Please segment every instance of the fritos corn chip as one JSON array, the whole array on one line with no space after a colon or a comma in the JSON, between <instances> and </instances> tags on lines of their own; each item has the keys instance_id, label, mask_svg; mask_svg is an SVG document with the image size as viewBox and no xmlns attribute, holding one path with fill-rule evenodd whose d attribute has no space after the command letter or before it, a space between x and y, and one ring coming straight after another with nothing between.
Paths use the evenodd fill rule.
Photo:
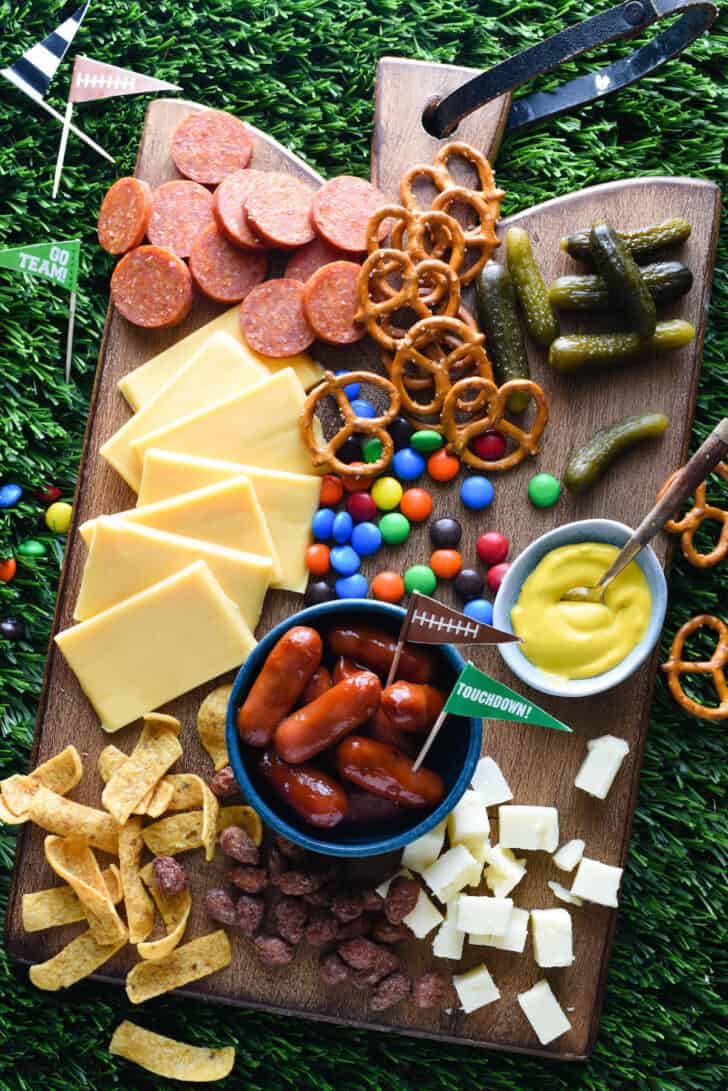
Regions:
<instances>
[{"instance_id":1,"label":"fritos corn chip","mask_svg":"<svg viewBox=\"0 0 728 1091\"><path fill-rule=\"evenodd\" d=\"M85 914L77 895L69 885L65 884L61 886L46 889L22 895L22 921L24 929L28 932L35 932L84 920ZM119 869L113 864L101 873L113 905L118 904L122 898L122 887Z\"/></svg>"},{"instance_id":2,"label":"fritos corn chip","mask_svg":"<svg viewBox=\"0 0 728 1091\"><path fill-rule=\"evenodd\" d=\"M199 783L200 778L192 774L169 774L165 779L165 783L170 784L173 790L172 796L167 806L167 811L178 812L202 807L202 796Z\"/></svg>"},{"instance_id":3,"label":"fritos corn chip","mask_svg":"<svg viewBox=\"0 0 728 1091\"><path fill-rule=\"evenodd\" d=\"M175 948L171 954L162 959L153 961L145 960L132 967L127 976L126 989L129 1000L137 1004L198 980L226 967L231 961L230 943L224 930L220 929Z\"/></svg>"},{"instance_id":4,"label":"fritos corn chip","mask_svg":"<svg viewBox=\"0 0 728 1091\"><path fill-rule=\"evenodd\" d=\"M138 943L137 951L142 959L156 960L166 957L178 946L184 934L191 909L192 903L190 891L186 889L177 894L167 895L159 889L156 883L151 861L141 871L141 878L150 891L167 931L167 935L157 940Z\"/></svg>"},{"instance_id":5,"label":"fritos corn chip","mask_svg":"<svg viewBox=\"0 0 728 1091\"><path fill-rule=\"evenodd\" d=\"M195 1047L149 1031L125 1020L116 1029L109 1045L109 1052L122 1057L159 1076L193 1083L210 1082L225 1078L232 1070L235 1059L235 1047L215 1049Z\"/></svg>"},{"instance_id":6,"label":"fritos corn chip","mask_svg":"<svg viewBox=\"0 0 728 1091\"><path fill-rule=\"evenodd\" d=\"M200 742L213 761L215 772L229 765L229 760L225 735L227 706L232 689L232 685L224 685L215 689L203 700L198 712L197 726Z\"/></svg>"},{"instance_id":7,"label":"fritos corn chip","mask_svg":"<svg viewBox=\"0 0 728 1091\"><path fill-rule=\"evenodd\" d=\"M113 905L109 892L104 882L99 865L86 840L52 835L45 838L44 845L46 860L57 875L68 883L77 895L89 923L89 929L99 946L108 946L128 940L128 931Z\"/></svg>"},{"instance_id":8,"label":"fritos corn chip","mask_svg":"<svg viewBox=\"0 0 728 1091\"><path fill-rule=\"evenodd\" d=\"M178 737L179 721L167 722L170 718L146 716L141 735L129 758L113 774L102 792L102 803L122 826L148 793L152 791L165 773L183 753Z\"/></svg>"},{"instance_id":9,"label":"fritos corn chip","mask_svg":"<svg viewBox=\"0 0 728 1091\"><path fill-rule=\"evenodd\" d=\"M67 988L93 973L124 946L125 940L110 946L99 946L90 931L85 931L64 947L57 955L43 963L32 966L29 972L30 981L38 988L48 991L56 991L63 988Z\"/></svg>"},{"instance_id":10,"label":"fritos corn chip","mask_svg":"<svg viewBox=\"0 0 728 1091\"><path fill-rule=\"evenodd\" d=\"M75 787L80 781L83 769L80 757L75 747L70 745L40 765L29 775L30 779L63 796ZM3 798L4 786L8 781L1 781L0 786L0 821L9 824L17 824L27 821L28 814L15 814Z\"/></svg>"},{"instance_id":11,"label":"fritos corn chip","mask_svg":"<svg viewBox=\"0 0 728 1091\"><path fill-rule=\"evenodd\" d=\"M146 801L146 808L145 813L150 817L157 818L164 814L168 809L174 794L174 788L167 777L163 777L154 788L148 801Z\"/></svg>"},{"instance_id":12,"label":"fritos corn chip","mask_svg":"<svg viewBox=\"0 0 728 1091\"><path fill-rule=\"evenodd\" d=\"M89 807L70 800L46 788L30 777L12 777L5 784L5 802L15 814L27 813L29 819L48 832L63 837L69 836L84 838L90 846L115 855L118 850L118 825L112 816L104 811Z\"/></svg>"},{"instance_id":13,"label":"fritos corn chip","mask_svg":"<svg viewBox=\"0 0 728 1091\"><path fill-rule=\"evenodd\" d=\"M131 817L119 831L119 863L130 943L137 944L145 940L154 927L154 906L140 878L140 863L144 844L142 836L141 817Z\"/></svg>"},{"instance_id":14,"label":"fritos corn chip","mask_svg":"<svg viewBox=\"0 0 728 1091\"><path fill-rule=\"evenodd\" d=\"M144 797L134 809L132 813L143 815L147 814L151 817L160 817L169 807L169 803L174 793L174 787L168 783L168 777L163 777L155 786L146 793ZM129 756L111 743L100 752L97 764L97 769L103 781L107 783L127 760Z\"/></svg>"},{"instance_id":15,"label":"fritos corn chip","mask_svg":"<svg viewBox=\"0 0 728 1091\"><path fill-rule=\"evenodd\" d=\"M150 851L156 855L174 855L202 847L203 811L197 810L189 812L170 815L154 823L143 830L144 841ZM262 840L262 824L257 812L245 805L233 806L220 808L217 823L217 834L232 825L242 826L258 846Z\"/></svg>"}]
</instances>

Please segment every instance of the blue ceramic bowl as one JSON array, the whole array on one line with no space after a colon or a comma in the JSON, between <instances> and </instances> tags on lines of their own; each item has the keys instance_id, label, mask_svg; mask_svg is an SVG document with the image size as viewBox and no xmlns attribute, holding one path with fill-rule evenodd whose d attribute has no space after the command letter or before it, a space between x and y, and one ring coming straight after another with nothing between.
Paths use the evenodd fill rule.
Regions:
<instances>
[{"instance_id":1,"label":"blue ceramic bowl","mask_svg":"<svg viewBox=\"0 0 728 1091\"><path fill-rule=\"evenodd\" d=\"M457 803L469 785L481 750L482 725L480 720L452 717L444 725L427 757L426 764L442 776L445 786L445 797L439 806L424 817L418 811L392 822L351 825L344 822L329 830L319 830L307 824L277 796L256 771L256 762L261 752L241 744L236 727L237 714L274 644L294 625L308 625L318 630L324 638L328 630L339 624L368 624L397 635L405 614L403 608L379 602L359 599L337 601L309 607L284 620L263 638L241 668L234 682L227 714L227 743L231 764L243 794L269 828L311 851L339 857L364 857L380 855L399 849L424 834L444 819ZM434 683L449 692L463 665L463 659L451 645L441 645L432 649L439 661Z\"/></svg>"},{"instance_id":2,"label":"blue ceramic bowl","mask_svg":"<svg viewBox=\"0 0 728 1091\"><path fill-rule=\"evenodd\" d=\"M646 577L652 600L652 608L648 627L642 639L623 660L611 669L597 676L581 679L568 679L543 672L526 658L518 643L499 644L497 649L510 668L522 681L540 692L562 697L586 697L611 689L632 675L653 650L663 625L667 603L667 586L663 570L653 550L648 545L635 560ZM621 548L633 532L625 524L605 519L589 519L566 524L542 535L521 553L508 570L495 599L493 625L501 629L512 631L510 615L526 579L546 554L559 547L585 542L605 543Z\"/></svg>"}]
</instances>

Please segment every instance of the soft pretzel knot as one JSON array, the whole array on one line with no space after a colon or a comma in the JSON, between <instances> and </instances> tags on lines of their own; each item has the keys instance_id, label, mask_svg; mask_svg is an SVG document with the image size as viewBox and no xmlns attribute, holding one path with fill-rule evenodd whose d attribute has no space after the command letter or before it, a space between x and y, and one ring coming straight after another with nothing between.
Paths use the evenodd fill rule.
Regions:
<instances>
[{"instance_id":1,"label":"soft pretzel knot","mask_svg":"<svg viewBox=\"0 0 728 1091\"><path fill-rule=\"evenodd\" d=\"M492 471L503 471L518 465L529 455L538 454L538 443L549 417L548 403L542 389L531 380L512 380L499 387L491 380L474 377L461 379L452 386L445 399L442 412L442 429L448 440L448 447L471 467ZM496 429L513 440L515 447L501 458L489 461L482 458L469 446L476 437L492 429ZM529 430L521 428L505 418L507 398L518 391L528 393L536 408L535 418ZM467 421L459 422L456 415L465 411L470 415Z\"/></svg>"},{"instance_id":2,"label":"soft pretzel knot","mask_svg":"<svg viewBox=\"0 0 728 1091\"><path fill-rule=\"evenodd\" d=\"M701 614L692 618L677 631L673 640L668 660L662 667L666 674L670 690L675 700L689 713L703 719L716 721L728 718L728 688L725 675L725 668L728 663L728 626L720 619L712 615ZM719 702L717 707L705 706L695 701L686 694L680 682L681 673L711 674ZM706 661L683 660L682 656L685 640L696 631L704 627L713 629L717 634L716 646L710 659Z\"/></svg>"},{"instance_id":3,"label":"soft pretzel knot","mask_svg":"<svg viewBox=\"0 0 728 1091\"><path fill-rule=\"evenodd\" d=\"M707 502L707 483L703 482L695 489L695 501L693 507L679 520L670 519L665 524L665 529L672 533L681 534L681 546L683 554L690 563L699 568L711 567L723 560L728 552L728 512ZM720 534L715 547L708 553L702 553L697 550L693 541L695 533L706 520L720 524ZM728 482L728 464L720 462L714 470L724 481ZM664 483L658 493L658 500L665 492L679 471L675 471Z\"/></svg>"},{"instance_id":4,"label":"soft pretzel knot","mask_svg":"<svg viewBox=\"0 0 728 1091\"><path fill-rule=\"evenodd\" d=\"M365 475L372 476L382 472L389 465L393 452L393 440L387 429L399 412L400 404L399 392L387 378L376 373L362 370L346 373L336 376L329 371L325 372L324 379L308 395L301 410L300 423L301 434L311 453L313 464L318 467L324 467L343 476ZM355 382L363 383L378 387L385 392L389 400L389 406L383 414L371 418L358 416L353 409L343 387ZM378 438L382 445L382 453L377 461L370 463L359 462L345 463L338 458L337 453L341 446L354 434L364 434ZM331 396L335 400L342 423L340 428L329 440L325 440L316 426L315 412L319 403Z\"/></svg>"}]
</instances>

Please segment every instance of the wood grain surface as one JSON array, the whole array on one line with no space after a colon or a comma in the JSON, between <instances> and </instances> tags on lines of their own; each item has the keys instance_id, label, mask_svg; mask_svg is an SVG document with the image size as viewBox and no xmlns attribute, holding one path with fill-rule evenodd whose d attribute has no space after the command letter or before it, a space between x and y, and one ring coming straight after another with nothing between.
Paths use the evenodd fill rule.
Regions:
<instances>
[{"instance_id":1,"label":"wood grain surface","mask_svg":"<svg viewBox=\"0 0 728 1091\"><path fill-rule=\"evenodd\" d=\"M571 519L606 515L634 525L651 503L662 480L685 458L692 416L716 237L717 188L685 179L643 179L597 187L541 206L503 222L526 225L547 279L568 269L570 260L557 248L560 235L603 215L622 228L682 214L693 223L693 234L681 253L697 276L692 292L670 311L696 324L696 342L681 353L607 376L568 378L548 373L541 354L532 354L533 376L548 393L552 413L539 458L494 479L496 498L483 514L467 514L458 499L456 482L448 488L424 482L434 495L434 517L452 514L464 523L462 551L466 566L475 564L475 538L487 528L508 534L513 557L540 533ZM524 956L483 948L466 948L461 970L485 960L502 993L501 1001L467 1017L455 1010L422 1012L405 1003L373 1017L364 994L346 989L324 990L317 976L314 953L303 949L292 965L279 970L261 965L245 939L233 937L234 962L224 971L179 994L313 1018L571 1060L587 1056L596 1034L616 913L597 905L573 911L576 961L572 967L547 974L574 1027L546 1050L540 1048L515 999L544 974L533 962L530 941ZM578 835L586 840L588 855L614 865L625 863L656 662L654 656L635 676L608 696L572 702L527 694L574 728L573 736L514 724L484 722L484 749L496 758L513 790L516 802L558 806L562 841ZM124 509L134 503L134 496L98 454L99 446L129 417L128 407L115 387L121 376L218 312L198 300L185 327L155 335L133 328L110 309L101 348L53 632L69 626L86 553L75 528L91 516ZM664 411L671 425L661 442L628 454L592 493L580 498L564 497L554 510L537 511L525 496L529 476L539 468L561 474L570 448L604 423L640 409ZM437 146L413 122L416 103L465 71L387 61L380 68L373 153L374 179L393 198L399 173ZM36 731L33 766L73 741L83 756L85 775L73 797L98 806L101 788L95 764L100 749L109 741L61 656L51 644ZM49 957L79 931L79 925L28 936L21 927L21 896L55 882L43 858L43 831L28 827L21 832L6 924L6 946L14 959L32 963ZM599 802L572 787L588 739L607 731L628 739L631 751L606 802ZM136 172L153 185L176 176L169 154L170 132L194 104L159 100L149 107ZM210 763L197 742L195 723L200 700L213 688L212 682L165 707L183 721L184 768L210 776ZM187 939L211 929L202 904L204 891L223 883L223 861L205 865L200 852L186 855L195 899ZM530 908L556 906L545 879L560 878L545 854L529 854L528 874L515 892L516 904ZM407 544L367 559L364 570L370 576L383 567L402 569L429 556L427 528L415 528ZM254 167L290 171L318 185L317 173L260 133L255 133ZM300 597L278 591L268 595L258 635L301 606ZM494 676L521 689L493 649L473 649L472 661ZM434 966L429 941L403 944L404 961L412 973ZM495 147L504 117L482 110L489 124L466 137L483 148ZM121 983L136 954L130 948L105 966L97 979ZM351 368L375 357L356 346L344 353L320 353L320 358ZM411 117L398 128L400 97L396 73L406 73ZM394 861L381 858L354 867L375 878L390 873ZM113 742L128 751L140 733L138 723L114 735ZM668 555L664 538L655 544L661 560ZM452 603L451 591L441 584L437 595Z\"/></svg>"}]
</instances>

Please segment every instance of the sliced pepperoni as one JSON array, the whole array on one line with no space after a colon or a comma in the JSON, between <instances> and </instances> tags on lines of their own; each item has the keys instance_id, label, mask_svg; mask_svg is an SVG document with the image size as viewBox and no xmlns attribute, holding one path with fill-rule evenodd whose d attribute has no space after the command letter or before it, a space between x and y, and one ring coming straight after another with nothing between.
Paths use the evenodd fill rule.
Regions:
<instances>
[{"instance_id":1,"label":"sliced pepperoni","mask_svg":"<svg viewBox=\"0 0 728 1091\"><path fill-rule=\"evenodd\" d=\"M350 255L331 246L319 237L314 239L290 256L285 268L284 276L299 280L304 284L320 267L339 260L351 260Z\"/></svg>"},{"instance_id":2,"label":"sliced pepperoni","mask_svg":"<svg viewBox=\"0 0 728 1091\"><path fill-rule=\"evenodd\" d=\"M307 318L317 337L329 343L341 345L353 343L361 339L366 332L365 327L355 322L354 318L357 308L357 286L361 270L358 264L348 261L337 261L320 268L304 285L304 307Z\"/></svg>"},{"instance_id":3,"label":"sliced pepperoni","mask_svg":"<svg viewBox=\"0 0 728 1091\"><path fill-rule=\"evenodd\" d=\"M151 213L151 188L145 181L132 177L123 177L113 184L108 191L103 201L99 212L97 229L99 242L104 249L113 254L122 254L141 244L146 233Z\"/></svg>"},{"instance_id":4,"label":"sliced pepperoni","mask_svg":"<svg viewBox=\"0 0 728 1091\"><path fill-rule=\"evenodd\" d=\"M241 302L253 288L264 280L267 271L268 259L265 253L246 252L230 243L216 225L212 224L195 240L189 262L190 269L197 286L210 298L223 303Z\"/></svg>"},{"instance_id":5,"label":"sliced pepperoni","mask_svg":"<svg viewBox=\"0 0 728 1091\"><path fill-rule=\"evenodd\" d=\"M204 186L192 181L171 181L160 186L153 192L151 214L147 230L149 240L153 245L165 248L183 258L189 257L194 241L214 220L211 194Z\"/></svg>"},{"instance_id":6,"label":"sliced pepperoni","mask_svg":"<svg viewBox=\"0 0 728 1091\"><path fill-rule=\"evenodd\" d=\"M189 115L178 125L173 135L171 149L172 158L179 172L187 178L206 185L216 185L233 172L247 167L251 159L253 148L252 140L246 125L236 117L223 111L207 110Z\"/></svg>"},{"instance_id":7,"label":"sliced pepperoni","mask_svg":"<svg viewBox=\"0 0 728 1091\"><path fill-rule=\"evenodd\" d=\"M368 221L375 212L387 203L385 196L366 180L350 176L339 176L325 183L313 196L312 219L316 233L331 245L348 252L364 252L366 248L366 229ZM383 221L380 230L380 238L384 238L388 229L387 221Z\"/></svg>"},{"instance_id":8,"label":"sliced pepperoni","mask_svg":"<svg viewBox=\"0 0 728 1091\"><path fill-rule=\"evenodd\" d=\"M244 207L247 198L254 188L266 184L270 173L251 169L247 169L235 172L224 179L216 189L213 195L213 211L219 226L231 242L245 249L252 250L263 250L267 245L253 233L248 223Z\"/></svg>"},{"instance_id":9,"label":"sliced pepperoni","mask_svg":"<svg viewBox=\"0 0 728 1091\"><path fill-rule=\"evenodd\" d=\"M303 351L314 341L315 335L305 316L303 304L303 286L300 282L287 278L270 280L254 288L242 303L240 319L244 338L251 348L264 355L277 358L291 356Z\"/></svg>"},{"instance_id":10,"label":"sliced pepperoni","mask_svg":"<svg viewBox=\"0 0 728 1091\"><path fill-rule=\"evenodd\" d=\"M313 192L311 188L291 175L271 171L266 185L255 188L248 196L245 203L245 211L249 225L253 232L272 246L289 249L299 247L312 240L315 234L311 222L311 207Z\"/></svg>"},{"instance_id":11,"label":"sliced pepperoni","mask_svg":"<svg viewBox=\"0 0 728 1091\"><path fill-rule=\"evenodd\" d=\"M169 250L153 245L146 245L130 251L117 264L111 277L111 297L118 310L126 319L134 324L148 328L160 328L174 326L183 320L189 312L193 298L192 277L186 264Z\"/></svg>"}]
</instances>

